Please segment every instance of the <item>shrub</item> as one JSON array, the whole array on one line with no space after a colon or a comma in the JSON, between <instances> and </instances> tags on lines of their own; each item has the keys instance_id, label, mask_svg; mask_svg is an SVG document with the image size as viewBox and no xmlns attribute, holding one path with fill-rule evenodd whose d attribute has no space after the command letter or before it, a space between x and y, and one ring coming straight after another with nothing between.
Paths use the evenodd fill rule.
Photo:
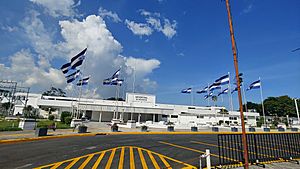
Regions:
<instances>
[{"instance_id":1,"label":"shrub","mask_svg":"<svg viewBox=\"0 0 300 169\"><path fill-rule=\"evenodd\" d=\"M62 123L66 123L65 120L66 117L71 117L71 113L67 111L65 111L61 113L61 115L60 119Z\"/></svg>"},{"instance_id":2,"label":"shrub","mask_svg":"<svg viewBox=\"0 0 300 169\"><path fill-rule=\"evenodd\" d=\"M54 120L55 116L53 115L49 115L48 119L52 121Z\"/></svg>"},{"instance_id":3,"label":"shrub","mask_svg":"<svg viewBox=\"0 0 300 169\"><path fill-rule=\"evenodd\" d=\"M65 116L64 123L70 125L72 120L72 117L71 116L67 116L66 118Z\"/></svg>"}]
</instances>

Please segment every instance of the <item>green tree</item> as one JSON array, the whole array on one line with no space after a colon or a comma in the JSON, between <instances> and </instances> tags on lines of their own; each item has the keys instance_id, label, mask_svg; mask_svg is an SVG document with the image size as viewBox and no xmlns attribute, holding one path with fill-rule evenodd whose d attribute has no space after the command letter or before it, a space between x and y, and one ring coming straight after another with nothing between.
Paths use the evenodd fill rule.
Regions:
<instances>
[{"instance_id":1,"label":"green tree","mask_svg":"<svg viewBox=\"0 0 300 169\"><path fill-rule=\"evenodd\" d=\"M265 112L268 114L272 115L276 115L280 117L288 115L292 117L294 117L296 116L296 112L294 103L293 99L286 95L284 96L274 97L270 97L264 100Z\"/></svg>"},{"instance_id":2,"label":"green tree","mask_svg":"<svg viewBox=\"0 0 300 169\"><path fill-rule=\"evenodd\" d=\"M63 111L61 114L60 119L62 123L66 123L66 119L67 117L71 117L71 114L71 113L67 111ZM72 119L73 118L71 118L71 119Z\"/></svg>"},{"instance_id":3,"label":"green tree","mask_svg":"<svg viewBox=\"0 0 300 169\"><path fill-rule=\"evenodd\" d=\"M46 91L41 95L48 96L55 96L66 97L66 91L65 93L62 89L58 88L52 87L48 90Z\"/></svg>"}]
</instances>

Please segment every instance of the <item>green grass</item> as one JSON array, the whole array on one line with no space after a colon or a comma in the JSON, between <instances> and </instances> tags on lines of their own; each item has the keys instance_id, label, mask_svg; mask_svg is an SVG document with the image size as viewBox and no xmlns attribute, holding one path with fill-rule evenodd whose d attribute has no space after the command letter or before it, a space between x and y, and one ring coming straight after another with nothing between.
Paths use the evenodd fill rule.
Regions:
<instances>
[{"instance_id":1,"label":"green grass","mask_svg":"<svg viewBox=\"0 0 300 169\"><path fill-rule=\"evenodd\" d=\"M54 121L46 120L40 120L42 121L38 121L37 125L38 129L40 127L45 127L53 125ZM61 122L55 122L56 124L56 129L69 129L71 128L70 125L65 124Z\"/></svg>"},{"instance_id":2,"label":"green grass","mask_svg":"<svg viewBox=\"0 0 300 169\"><path fill-rule=\"evenodd\" d=\"M0 131L19 131L23 129L19 128L18 129L19 122L16 120L8 121L4 120L0 120Z\"/></svg>"}]
</instances>

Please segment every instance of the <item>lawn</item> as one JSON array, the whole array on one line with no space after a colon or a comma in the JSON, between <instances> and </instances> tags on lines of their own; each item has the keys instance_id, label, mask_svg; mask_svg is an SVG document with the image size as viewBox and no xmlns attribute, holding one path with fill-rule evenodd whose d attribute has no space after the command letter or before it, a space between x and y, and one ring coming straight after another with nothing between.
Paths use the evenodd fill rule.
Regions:
<instances>
[{"instance_id":1,"label":"lawn","mask_svg":"<svg viewBox=\"0 0 300 169\"><path fill-rule=\"evenodd\" d=\"M18 131L23 129L19 128L18 129L19 122L16 120L6 121L8 120L0 120L0 131Z\"/></svg>"},{"instance_id":2,"label":"lawn","mask_svg":"<svg viewBox=\"0 0 300 169\"><path fill-rule=\"evenodd\" d=\"M38 121L37 126L38 127L45 127L53 125L55 122L56 124L56 129L67 129L71 128L70 125L65 124L61 122L56 122L48 120L40 120L42 121Z\"/></svg>"}]
</instances>

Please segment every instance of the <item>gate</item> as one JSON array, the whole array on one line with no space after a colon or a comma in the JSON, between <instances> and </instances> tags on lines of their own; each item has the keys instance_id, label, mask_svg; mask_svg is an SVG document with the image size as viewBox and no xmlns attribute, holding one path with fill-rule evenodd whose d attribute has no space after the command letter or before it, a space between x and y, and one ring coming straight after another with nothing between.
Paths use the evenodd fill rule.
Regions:
<instances>
[{"instance_id":1,"label":"gate","mask_svg":"<svg viewBox=\"0 0 300 169\"><path fill-rule=\"evenodd\" d=\"M267 162L278 161L289 161L300 158L300 133L252 133L250 134L246 134L248 149L248 154L249 164L262 165ZM219 160L219 166L231 166L240 164L244 164L242 137L242 133L234 134L218 134ZM296 161L298 164L300 162Z\"/></svg>"}]
</instances>

